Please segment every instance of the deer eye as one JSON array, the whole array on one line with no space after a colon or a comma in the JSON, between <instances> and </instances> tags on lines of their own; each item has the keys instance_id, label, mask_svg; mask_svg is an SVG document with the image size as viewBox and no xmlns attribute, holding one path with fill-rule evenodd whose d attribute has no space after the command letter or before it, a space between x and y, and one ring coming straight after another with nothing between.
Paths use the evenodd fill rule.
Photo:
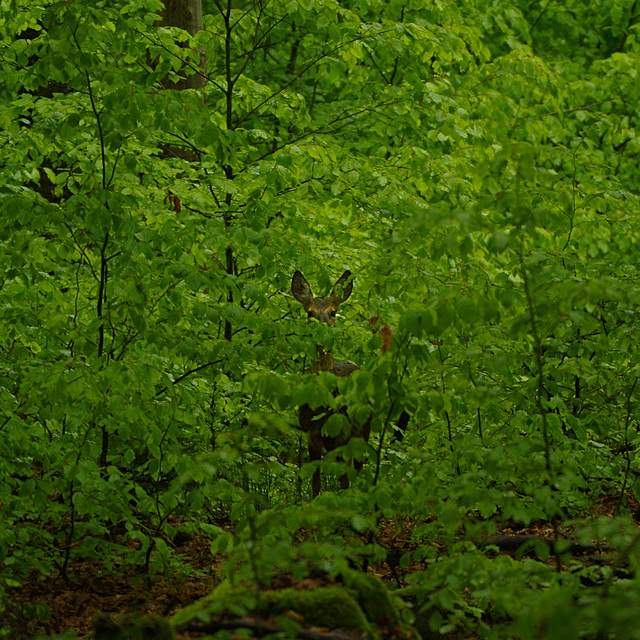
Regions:
<instances>
[{"instance_id":1,"label":"deer eye","mask_svg":"<svg viewBox=\"0 0 640 640\"><path fill-rule=\"evenodd\" d=\"M329 315L332 317L336 317L336 312L335 310L331 310Z\"/></svg>"},{"instance_id":2,"label":"deer eye","mask_svg":"<svg viewBox=\"0 0 640 640\"><path fill-rule=\"evenodd\" d=\"M311 318L315 317L314 312L312 311L308 311L307 316L309 318Z\"/></svg>"}]
</instances>

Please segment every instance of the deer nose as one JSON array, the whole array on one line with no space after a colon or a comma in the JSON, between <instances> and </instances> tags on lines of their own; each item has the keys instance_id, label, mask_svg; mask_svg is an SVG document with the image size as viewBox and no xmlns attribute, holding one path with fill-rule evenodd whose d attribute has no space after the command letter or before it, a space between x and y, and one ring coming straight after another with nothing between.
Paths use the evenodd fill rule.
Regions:
<instances>
[{"instance_id":1,"label":"deer nose","mask_svg":"<svg viewBox=\"0 0 640 640\"><path fill-rule=\"evenodd\" d=\"M328 324L327 325L332 327L335 326L336 314L335 310L329 310L331 311L326 311L321 314L318 318L321 322Z\"/></svg>"},{"instance_id":2,"label":"deer nose","mask_svg":"<svg viewBox=\"0 0 640 640\"><path fill-rule=\"evenodd\" d=\"M314 319L329 326L335 326L336 312L335 310L310 310L307 315L309 319Z\"/></svg>"}]
</instances>

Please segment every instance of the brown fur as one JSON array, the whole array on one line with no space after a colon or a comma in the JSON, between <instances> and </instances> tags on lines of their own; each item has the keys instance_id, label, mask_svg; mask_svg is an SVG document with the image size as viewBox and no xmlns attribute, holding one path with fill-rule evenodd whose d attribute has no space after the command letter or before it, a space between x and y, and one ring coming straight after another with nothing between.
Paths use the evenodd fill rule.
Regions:
<instances>
[{"instance_id":1,"label":"brown fur","mask_svg":"<svg viewBox=\"0 0 640 640\"><path fill-rule=\"evenodd\" d=\"M306 403L299 407L298 419L301 427L308 435L309 459L313 461L322 459L323 450L330 451L344 445L355 437L362 437L366 442L369 438L371 418L361 425L352 425L351 432L343 432L336 436L327 436L322 434L322 430L329 417L336 412L326 407L312 408ZM330 295L325 298L314 297L308 283L300 271L295 271L292 282L292 293L296 300L303 306L309 317L334 327L337 309L351 294L354 282L349 280L352 274L346 270L333 287ZM312 363L311 372L316 373L328 370L338 377L349 377L358 367L352 363L344 361L334 361L332 352L318 347L319 359ZM321 475L318 467L312 479L312 489L314 498L321 492ZM344 490L349 487L349 480L346 474L339 479ZM354 465L359 471L362 467L362 462L355 462ZM346 416L346 408L339 410Z\"/></svg>"}]
</instances>

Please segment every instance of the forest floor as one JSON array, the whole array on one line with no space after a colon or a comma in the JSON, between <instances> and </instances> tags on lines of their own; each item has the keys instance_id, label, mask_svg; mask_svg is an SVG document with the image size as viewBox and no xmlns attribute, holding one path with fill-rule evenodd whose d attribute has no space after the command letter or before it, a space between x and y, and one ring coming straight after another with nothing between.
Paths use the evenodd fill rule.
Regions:
<instances>
[{"instance_id":1,"label":"forest floor","mask_svg":"<svg viewBox=\"0 0 640 640\"><path fill-rule=\"evenodd\" d=\"M66 580L54 575L44 578L35 573L23 581L21 587L8 590L10 603L0 614L0 638L10 637L14 640L24 640L64 633L73 630L78 638L91 637L92 622L98 614L117 615L126 614L168 616L209 593L219 583L218 570L224 558L211 556L209 540L200 534L184 540L184 544L176 550L180 559L180 565L174 565L164 574L158 573L151 577L143 575L132 566L112 567L110 571L93 561L76 561ZM412 549L411 524L403 523L401 528L391 523L382 523L380 541L387 550L389 558L399 558L401 554ZM532 536L550 538L553 534L552 523L539 522L527 528L505 527L497 533L501 536ZM372 571L386 582L403 583L411 568L401 574L391 560ZM601 496L594 506L592 516L612 515L620 496ZM638 514L640 506L633 493L626 494L627 509ZM198 636L182 634L180 640ZM442 638L459 638L454 633ZM499 552L514 555L513 550ZM473 636L465 635L465 640L472 640Z\"/></svg>"}]
</instances>

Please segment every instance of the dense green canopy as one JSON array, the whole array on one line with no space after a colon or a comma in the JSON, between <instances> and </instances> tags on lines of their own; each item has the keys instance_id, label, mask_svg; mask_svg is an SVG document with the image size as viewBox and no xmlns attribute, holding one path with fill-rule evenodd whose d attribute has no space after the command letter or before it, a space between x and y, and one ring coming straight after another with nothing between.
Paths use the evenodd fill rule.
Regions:
<instances>
[{"instance_id":1,"label":"dense green canopy","mask_svg":"<svg viewBox=\"0 0 640 640\"><path fill-rule=\"evenodd\" d=\"M637 492L640 251L639 8L635 1L411 0L204 0L203 29L193 35L158 24L159 0L49 2L13 0L0 3L0 41L0 594L31 571L67 575L77 557L97 557L109 569L124 561L157 572L178 561L169 542L179 530L205 530L228 556L228 574L265 584L276 567L300 573L318 563L331 572L343 572L363 555L374 561L385 557L376 537L379 518L414 523L414 549L400 564L425 563L410 576L432 628L527 638L565 638L601 632L620 638L640 638L640 597L635 530L628 516L625 492ZM632 570L624 581L605 568L591 591L582 586L585 570L559 572L543 562L488 556L471 542L510 523L517 528L538 520L576 524L579 539L607 538ZM372 416L372 439L350 442L351 453L368 460L348 491L326 491L308 507L311 465L298 466L297 404L347 406L350 417ZM290 291L292 273L298 268L321 296L347 268L355 274L354 290L334 328L307 322ZM303 375L319 343L362 368L338 385L330 375ZM616 519L584 519L604 492L620 495ZM384 323L395 329L392 347L382 355L376 330ZM412 416L402 443L393 440L393 426L403 410ZM205 79L203 88L170 89L174 80L195 75ZM213 523L221 512L235 521L235 535L221 533ZM345 466L333 456L327 471L340 475Z\"/></svg>"}]
</instances>

